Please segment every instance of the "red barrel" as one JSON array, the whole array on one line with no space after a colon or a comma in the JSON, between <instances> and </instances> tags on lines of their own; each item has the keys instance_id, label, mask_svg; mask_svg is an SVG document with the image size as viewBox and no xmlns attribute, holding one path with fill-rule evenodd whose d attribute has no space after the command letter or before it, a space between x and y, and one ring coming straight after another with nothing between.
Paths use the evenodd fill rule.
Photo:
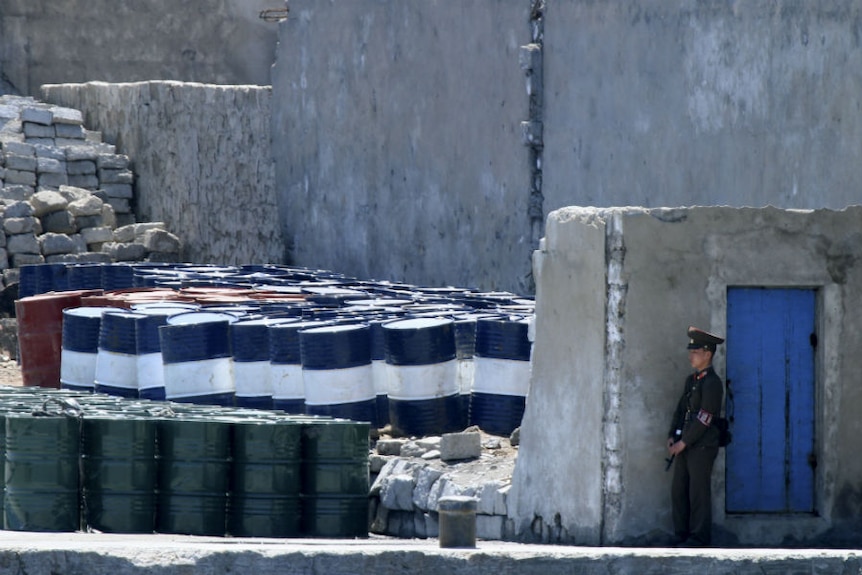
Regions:
<instances>
[{"instance_id":1,"label":"red barrel","mask_svg":"<svg viewBox=\"0 0 862 575\"><path fill-rule=\"evenodd\" d=\"M24 386L35 386L59 389L62 347L62 333L63 309L81 306L81 297L101 294L103 290L76 290L74 291L51 292L25 297L16 301L15 305L18 328L19 355Z\"/></svg>"}]
</instances>

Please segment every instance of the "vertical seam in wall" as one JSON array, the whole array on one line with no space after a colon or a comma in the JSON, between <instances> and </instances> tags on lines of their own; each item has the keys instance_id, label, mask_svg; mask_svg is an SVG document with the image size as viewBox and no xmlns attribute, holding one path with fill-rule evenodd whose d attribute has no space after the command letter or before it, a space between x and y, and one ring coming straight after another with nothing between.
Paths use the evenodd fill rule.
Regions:
<instances>
[{"instance_id":1,"label":"vertical seam in wall","mask_svg":"<svg viewBox=\"0 0 862 575\"><path fill-rule=\"evenodd\" d=\"M623 278L625 250L622 213L611 213L606 230L607 294L606 343L603 404L604 409L603 426L602 487L602 514L601 543L605 544L612 540L617 532L622 503L621 450L621 435L620 422L621 404L622 354L625 344L623 322L628 287Z\"/></svg>"},{"instance_id":2,"label":"vertical seam in wall","mask_svg":"<svg viewBox=\"0 0 862 575\"><path fill-rule=\"evenodd\" d=\"M542 182L543 140L542 134L543 108L543 47L545 0L530 0L531 45L522 47L521 65L525 72L527 79L528 107L528 120L523 124L525 143L528 147L530 170L530 183L527 213L529 221L531 253L538 249L540 240L544 235L544 214ZM535 278L529 276L525 290L531 292L535 292ZM535 53L536 58L524 58L524 50Z\"/></svg>"}]
</instances>

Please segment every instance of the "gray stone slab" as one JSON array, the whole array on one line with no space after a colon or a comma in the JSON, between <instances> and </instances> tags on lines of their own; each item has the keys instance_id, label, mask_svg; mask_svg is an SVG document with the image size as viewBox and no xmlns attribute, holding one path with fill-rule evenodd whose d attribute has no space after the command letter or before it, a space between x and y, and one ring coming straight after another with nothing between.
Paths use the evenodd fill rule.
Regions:
<instances>
[{"instance_id":1,"label":"gray stone slab","mask_svg":"<svg viewBox=\"0 0 862 575\"><path fill-rule=\"evenodd\" d=\"M56 136L54 127L51 125L43 125L25 121L23 124L23 132L26 138L30 139L33 138L49 138L53 139Z\"/></svg>"},{"instance_id":2,"label":"gray stone slab","mask_svg":"<svg viewBox=\"0 0 862 575\"><path fill-rule=\"evenodd\" d=\"M38 125L50 126L53 121L53 115L50 109L43 107L27 107L22 110L20 115L22 120L25 124L30 123Z\"/></svg>"}]
</instances>

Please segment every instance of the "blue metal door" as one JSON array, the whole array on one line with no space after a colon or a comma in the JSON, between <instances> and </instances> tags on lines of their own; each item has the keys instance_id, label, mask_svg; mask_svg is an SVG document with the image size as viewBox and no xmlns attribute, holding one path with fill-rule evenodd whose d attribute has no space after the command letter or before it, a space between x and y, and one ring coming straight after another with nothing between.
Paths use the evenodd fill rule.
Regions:
<instances>
[{"instance_id":1,"label":"blue metal door","mask_svg":"<svg viewBox=\"0 0 862 575\"><path fill-rule=\"evenodd\" d=\"M786 513L814 511L814 353L817 339L815 331L815 289L796 289L729 288L727 295L727 353L728 415L732 417L733 442L726 448L726 512L731 513Z\"/></svg>"}]
</instances>

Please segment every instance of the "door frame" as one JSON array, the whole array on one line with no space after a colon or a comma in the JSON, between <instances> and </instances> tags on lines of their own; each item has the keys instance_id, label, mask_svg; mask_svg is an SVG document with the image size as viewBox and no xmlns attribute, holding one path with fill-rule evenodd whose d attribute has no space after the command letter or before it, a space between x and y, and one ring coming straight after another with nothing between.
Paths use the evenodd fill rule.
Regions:
<instances>
[{"instance_id":1,"label":"door frame","mask_svg":"<svg viewBox=\"0 0 862 575\"><path fill-rule=\"evenodd\" d=\"M841 339L841 322L827 322L828 316L842 309L842 287L837 284L813 285L809 283L785 283L753 282L747 277L734 277L726 273L726 277L711 276L707 290L710 307L710 326L723 334L727 325L727 287L772 288L794 288L815 289L815 324L818 336L818 344L814 357L814 416L815 434L814 447L819 461L814 476L814 504L817 514L726 514L726 451L720 448L712 477L713 521L721 529L729 531L742 543L753 542L769 544L763 540L763 533L768 532L779 543L786 537L804 538L814 532L822 532L831 528L831 510L836 496L835 492L834 475L825 471L837 468L836 452L828 450L826 446L838 444L837 426L824 425L830 414L838 413L841 400L839 347ZM726 351L719 345L713 363L722 380L726 380Z\"/></svg>"}]
</instances>

